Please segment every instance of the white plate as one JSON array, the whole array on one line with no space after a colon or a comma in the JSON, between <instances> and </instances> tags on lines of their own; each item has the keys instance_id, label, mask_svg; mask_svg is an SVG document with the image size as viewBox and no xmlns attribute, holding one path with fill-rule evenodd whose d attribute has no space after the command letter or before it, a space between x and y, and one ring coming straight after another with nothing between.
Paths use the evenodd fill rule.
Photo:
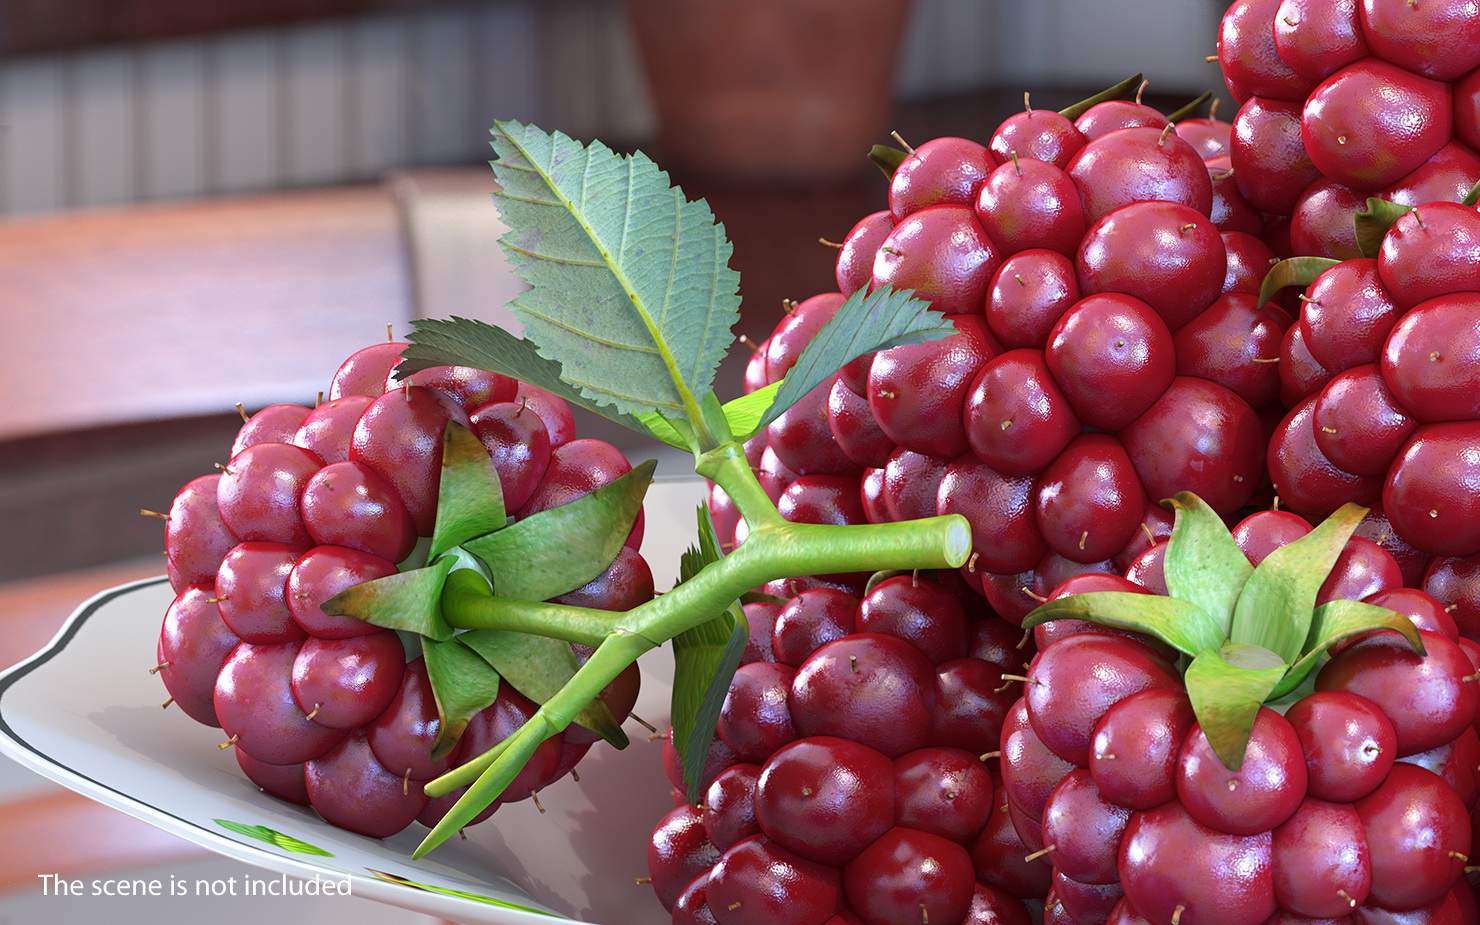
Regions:
<instances>
[{"instance_id":1,"label":"white plate","mask_svg":"<svg viewBox=\"0 0 1480 925\"><path fill-rule=\"evenodd\" d=\"M646 874L646 844L653 826L673 805L661 761L661 743L646 740L646 731L629 723L632 744L622 752L599 744L579 767L579 783L567 778L541 792L542 813L528 800L502 807L495 816L414 863L409 857L427 830L415 824L395 837L377 841L330 826L308 810L265 795L242 776L231 753L218 748L221 731L194 722L177 709L160 710L167 693L150 673L160 621L173 595L166 581L158 577L102 592L82 605L45 649L0 675L0 751L67 787L216 852L272 872L305 880L348 881L352 894L469 925L529 925L564 920L620 925L668 920L651 887L634 882ZM644 683L637 713L662 728L667 722L671 661L663 648L643 658ZM300 853L224 828L217 820L267 828L328 852L331 858ZM426 890L386 881L376 872L426 885Z\"/></svg>"}]
</instances>

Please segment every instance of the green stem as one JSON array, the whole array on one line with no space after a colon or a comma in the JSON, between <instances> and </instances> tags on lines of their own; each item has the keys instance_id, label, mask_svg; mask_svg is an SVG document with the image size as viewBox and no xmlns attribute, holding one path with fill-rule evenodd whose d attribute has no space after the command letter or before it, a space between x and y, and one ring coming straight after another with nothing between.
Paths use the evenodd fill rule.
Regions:
<instances>
[{"instance_id":1,"label":"green stem","mask_svg":"<svg viewBox=\"0 0 1480 925\"><path fill-rule=\"evenodd\" d=\"M759 483L745 456L743 445L730 441L697 458L695 472L717 484L728 495L752 532L764 526L785 522L771 499Z\"/></svg>"},{"instance_id":2,"label":"green stem","mask_svg":"<svg viewBox=\"0 0 1480 925\"><path fill-rule=\"evenodd\" d=\"M746 592L773 579L802 575L876 570L884 568L958 568L970 553L970 528L965 519L955 514L906 522L848 526L780 523L768 524L755 531L733 553L706 567L699 575L625 614L566 685L543 705L512 742L468 762L429 782L424 790L435 797L475 783L418 848L418 858L468 822L511 781L541 741L564 730L585 705L642 653L715 616ZM451 624L460 625L455 613L446 614Z\"/></svg>"},{"instance_id":3,"label":"green stem","mask_svg":"<svg viewBox=\"0 0 1480 925\"><path fill-rule=\"evenodd\" d=\"M548 602L537 602L501 597L467 587L453 587L449 585L444 591L441 601L443 615L450 625L460 629L500 629L556 638L593 647L599 646L616 625L621 615L610 611Z\"/></svg>"}]
</instances>

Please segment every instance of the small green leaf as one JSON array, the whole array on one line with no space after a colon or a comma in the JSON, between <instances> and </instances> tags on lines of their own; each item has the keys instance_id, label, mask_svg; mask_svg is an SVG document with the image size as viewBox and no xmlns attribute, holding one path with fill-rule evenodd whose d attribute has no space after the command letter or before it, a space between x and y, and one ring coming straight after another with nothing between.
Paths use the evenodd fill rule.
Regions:
<instances>
[{"instance_id":1,"label":"small green leaf","mask_svg":"<svg viewBox=\"0 0 1480 925\"><path fill-rule=\"evenodd\" d=\"M739 319L738 274L728 266L733 248L704 201L690 201L645 154L619 155L597 141L585 146L567 136L511 121L499 121L492 131L497 159L491 162L501 188L493 194L509 230L499 239L513 270L531 286L509 304L542 355L561 364L563 378L593 401L630 413L661 410L688 415L712 388L714 374L734 338L730 330Z\"/></svg>"},{"instance_id":2,"label":"small green leaf","mask_svg":"<svg viewBox=\"0 0 1480 925\"><path fill-rule=\"evenodd\" d=\"M730 430L742 442L750 436L754 436L761 428L761 423L770 407L774 404L776 394L782 387L784 380L768 384L768 385L727 402L723 406Z\"/></svg>"},{"instance_id":3,"label":"small green leaf","mask_svg":"<svg viewBox=\"0 0 1480 925\"><path fill-rule=\"evenodd\" d=\"M683 420L673 421L656 412L648 412L634 416L649 433L659 441L682 450L693 450L692 431Z\"/></svg>"},{"instance_id":4,"label":"small green leaf","mask_svg":"<svg viewBox=\"0 0 1480 925\"><path fill-rule=\"evenodd\" d=\"M871 149L868 155L869 160L877 166L884 174L886 178L892 178L895 171L908 155L906 151L891 146L876 144Z\"/></svg>"},{"instance_id":5,"label":"small green leaf","mask_svg":"<svg viewBox=\"0 0 1480 925\"><path fill-rule=\"evenodd\" d=\"M748 624L738 601L716 617L683 632L672 639L675 664L671 702L672 743L679 754L687 798L691 804L698 804L702 796L699 787L723 702L748 640ZM689 548L680 558L680 582L691 580L709 564L720 560L719 543L705 506L698 507L698 546Z\"/></svg>"},{"instance_id":6,"label":"small green leaf","mask_svg":"<svg viewBox=\"0 0 1480 925\"><path fill-rule=\"evenodd\" d=\"M576 672L580 664L570 644L559 639L503 630L484 629L468 631L459 635L458 640L483 658L517 691L537 704L543 704L558 693ZM617 748L625 748L630 742L605 702L596 697L574 718L575 722L595 733Z\"/></svg>"},{"instance_id":7,"label":"small green leaf","mask_svg":"<svg viewBox=\"0 0 1480 925\"><path fill-rule=\"evenodd\" d=\"M1413 208L1371 196L1363 208L1357 210L1354 215L1355 238L1359 253L1366 258L1376 258L1380 252L1382 240L1395 221Z\"/></svg>"},{"instance_id":8,"label":"small green leaf","mask_svg":"<svg viewBox=\"0 0 1480 925\"><path fill-rule=\"evenodd\" d=\"M336 595L321 605L323 612L330 615L350 616L381 627L414 633L436 640L450 639L454 632L443 616L440 603L442 589L455 561L445 557L426 567L371 580L354 586Z\"/></svg>"},{"instance_id":9,"label":"small green leaf","mask_svg":"<svg viewBox=\"0 0 1480 925\"><path fill-rule=\"evenodd\" d=\"M541 356L532 342L518 337L504 329L482 321L454 316L448 319L420 319L413 321L414 331L409 337L410 345L402 353L403 358L396 368L396 376L404 377L422 369L448 365L482 369L509 376L553 394L571 404L612 420L646 436L650 431L633 416L587 398L562 379L560 364Z\"/></svg>"},{"instance_id":10,"label":"small green leaf","mask_svg":"<svg viewBox=\"0 0 1480 925\"><path fill-rule=\"evenodd\" d=\"M482 657L461 642L459 637L444 642L426 640L423 651L426 668L437 705L439 717L438 734L431 753L435 760L449 755L472 717L495 702L501 677Z\"/></svg>"},{"instance_id":11,"label":"small green leaf","mask_svg":"<svg viewBox=\"0 0 1480 925\"><path fill-rule=\"evenodd\" d=\"M1422 640L1414 624L1407 616L1388 609L1358 601L1346 600L1333 600L1315 608L1308 637L1303 647L1304 652L1292 665L1286 678L1272 696L1279 697L1299 686L1313 669L1319 665L1329 646L1345 638L1379 630L1393 630L1404 636L1416 652L1421 655L1425 652Z\"/></svg>"},{"instance_id":12,"label":"small green leaf","mask_svg":"<svg viewBox=\"0 0 1480 925\"><path fill-rule=\"evenodd\" d=\"M1228 643L1216 650L1210 649L1197 654L1185 672L1184 679L1195 716L1212 749L1228 769L1237 770L1241 766L1258 711L1285 675L1287 666L1276 654L1260 647Z\"/></svg>"},{"instance_id":13,"label":"small green leaf","mask_svg":"<svg viewBox=\"0 0 1480 925\"><path fill-rule=\"evenodd\" d=\"M1348 502L1309 533L1271 552L1254 570L1236 604L1229 639L1235 642L1264 646L1291 664L1302 655L1309 632L1317 595L1349 538L1366 514L1365 508Z\"/></svg>"},{"instance_id":14,"label":"small green leaf","mask_svg":"<svg viewBox=\"0 0 1480 925\"><path fill-rule=\"evenodd\" d=\"M1143 75L1138 73L1096 94L1059 111L1064 116L1072 121L1076 119L1089 109L1098 103L1122 98L1128 93L1140 87L1144 81Z\"/></svg>"},{"instance_id":15,"label":"small green leaf","mask_svg":"<svg viewBox=\"0 0 1480 925\"><path fill-rule=\"evenodd\" d=\"M1217 619L1195 604L1175 598L1133 592L1101 591L1069 595L1046 602L1036 608L1023 619L1022 628L1029 629L1050 620L1067 618L1084 620L1104 626L1140 632L1155 637L1181 652L1190 655L1222 645L1225 638Z\"/></svg>"},{"instance_id":16,"label":"small green leaf","mask_svg":"<svg viewBox=\"0 0 1480 925\"><path fill-rule=\"evenodd\" d=\"M1213 91L1206 91L1197 97L1167 116L1168 121L1174 125L1186 119L1191 118L1201 109L1202 105L1212 99Z\"/></svg>"},{"instance_id":17,"label":"small green leaf","mask_svg":"<svg viewBox=\"0 0 1480 925\"><path fill-rule=\"evenodd\" d=\"M1222 518L1194 493L1181 492L1175 498L1162 503L1174 509L1174 524L1164 561L1165 582L1171 596L1196 604L1218 622L1221 638L1227 638L1236 602L1246 581L1253 571L1253 566L1237 544Z\"/></svg>"},{"instance_id":18,"label":"small green leaf","mask_svg":"<svg viewBox=\"0 0 1480 925\"><path fill-rule=\"evenodd\" d=\"M504 528L507 519L499 477L491 457L479 439L469 428L454 421L448 424L444 434L441 472L434 530L428 557L433 560L464 541Z\"/></svg>"},{"instance_id":19,"label":"small green leaf","mask_svg":"<svg viewBox=\"0 0 1480 925\"><path fill-rule=\"evenodd\" d=\"M916 298L912 291L885 288L866 292L860 290L847 298L832 318L803 350L778 390L774 401L760 417L751 435L770 424L786 410L854 359L875 351L939 340L957 332L954 325L926 301Z\"/></svg>"},{"instance_id":20,"label":"small green leaf","mask_svg":"<svg viewBox=\"0 0 1480 925\"><path fill-rule=\"evenodd\" d=\"M495 593L501 597L543 601L580 587L602 574L613 560L632 528L657 464L650 459L612 482L573 501L526 517L496 532L465 542L463 546L486 563Z\"/></svg>"},{"instance_id":21,"label":"small green leaf","mask_svg":"<svg viewBox=\"0 0 1480 925\"><path fill-rule=\"evenodd\" d=\"M1260 290L1257 297L1257 304L1262 306L1274 298L1281 289L1291 286L1297 286L1303 290L1307 287L1322 273L1340 261L1330 258L1302 256L1283 259L1271 268L1262 281Z\"/></svg>"},{"instance_id":22,"label":"small green leaf","mask_svg":"<svg viewBox=\"0 0 1480 925\"><path fill-rule=\"evenodd\" d=\"M265 826L245 824L222 819L213 819L217 824L226 829L235 833L262 841L284 850L301 854L325 857L335 857L331 852Z\"/></svg>"}]
</instances>

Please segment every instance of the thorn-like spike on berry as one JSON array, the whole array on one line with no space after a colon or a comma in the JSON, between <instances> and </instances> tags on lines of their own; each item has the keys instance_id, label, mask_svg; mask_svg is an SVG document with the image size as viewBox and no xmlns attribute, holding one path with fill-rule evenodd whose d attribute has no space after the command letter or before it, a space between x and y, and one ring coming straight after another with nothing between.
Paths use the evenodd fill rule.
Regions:
<instances>
[{"instance_id":1,"label":"thorn-like spike on berry","mask_svg":"<svg viewBox=\"0 0 1480 925\"><path fill-rule=\"evenodd\" d=\"M235 406L244 422L248 421L250 417L241 402L236 402Z\"/></svg>"},{"instance_id":2,"label":"thorn-like spike on berry","mask_svg":"<svg viewBox=\"0 0 1480 925\"><path fill-rule=\"evenodd\" d=\"M1173 124L1169 123L1162 131L1158 141L1158 147L1164 144L1168 135L1172 133L1174 129Z\"/></svg>"},{"instance_id":3,"label":"thorn-like spike on berry","mask_svg":"<svg viewBox=\"0 0 1480 925\"><path fill-rule=\"evenodd\" d=\"M1086 548L1088 535L1088 530L1082 532L1078 545L1078 547L1081 551Z\"/></svg>"},{"instance_id":4,"label":"thorn-like spike on berry","mask_svg":"<svg viewBox=\"0 0 1480 925\"><path fill-rule=\"evenodd\" d=\"M170 661L164 661L149 669L149 674L156 674L165 668L169 667Z\"/></svg>"},{"instance_id":5,"label":"thorn-like spike on berry","mask_svg":"<svg viewBox=\"0 0 1480 925\"><path fill-rule=\"evenodd\" d=\"M921 902L920 905L922 925L929 925L929 917L928 910L924 902Z\"/></svg>"},{"instance_id":6,"label":"thorn-like spike on berry","mask_svg":"<svg viewBox=\"0 0 1480 925\"><path fill-rule=\"evenodd\" d=\"M998 751L990 751L979 756L979 760L984 762L995 759L1000 758L1002 752Z\"/></svg>"},{"instance_id":7,"label":"thorn-like spike on berry","mask_svg":"<svg viewBox=\"0 0 1480 925\"><path fill-rule=\"evenodd\" d=\"M912 588L919 588L919 568L912 569Z\"/></svg>"},{"instance_id":8,"label":"thorn-like spike on berry","mask_svg":"<svg viewBox=\"0 0 1480 925\"><path fill-rule=\"evenodd\" d=\"M140 509L140 515L143 516L156 518L166 520L166 522L169 518L167 514L162 513L147 509Z\"/></svg>"},{"instance_id":9,"label":"thorn-like spike on berry","mask_svg":"<svg viewBox=\"0 0 1480 925\"><path fill-rule=\"evenodd\" d=\"M1347 137L1345 134L1337 136L1336 141L1339 145L1343 145L1343 146L1347 144Z\"/></svg>"},{"instance_id":10,"label":"thorn-like spike on berry","mask_svg":"<svg viewBox=\"0 0 1480 925\"><path fill-rule=\"evenodd\" d=\"M1014 648L1021 649L1025 648L1029 640L1032 636L1032 629L1026 629L1018 642Z\"/></svg>"},{"instance_id":11,"label":"thorn-like spike on berry","mask_svg":"<svg viewBox=\"0 0 1480 925\"><path fill-rule=\"evenodd\" d=\"M228 475L233 474L227 464L215 463L213 467Z\"/></svg>"},{"instance_id":12,"label":"thorn-like spike on berry","mask_svg":"<svg viewBox=\"0 0 1480 925\"><path fill-rule=\"evenodd\" d=\"M1450 858L1458 860L1462 862L1467 862L1469 859L1467 854L1455 850L1451 850L1446 853Z\"/></svg>"},{"instance_id":13,"label":"thorn-like spike on berry","mask_svg":"<svg viewBox=\"0 0 1480 925\"><path fill-rule=\"evenodd\" d=\"M968 571L974 573L976 570L976 564L979 558L979 553L973 552L967 563L967 567Z\"/></svg>"},{"instance_id":14,"label":"thorn-like spike on berry","mask_svg":"<svg viewBox=\"0 0 1480 925\"><path fill-rule=\"evenodd\" d=\"M409 782L411 769L408 767L403 778L403 796L409 796Z\"/></svg>"},{"instance_id":15,"label":"thorn-like spike on berry","mask_svg":"<svg viewBox=\"0 0 1480 925\"><path fill-rule=\"evenodd\" d=\"M1004 680L1017 681L1025 683L1042 683L1023 675L1009 674L1004 674L1000 675Z\"/></svg>"},{"instance_id":16,"label":"thorn-like spike on berry","mask_svg":"<svg viewBox=\"0 0 1480 925\"><path fill-rule=\"evenodd\" d=\"M1338 889L1337 896L1347 903L1349 907L1354 908L1357 906L1357 901L1343 889Z\"/></svg>"},{"instance_id":17,"label":"thorn-like spike on berry","mask_svg":"<svg viewBox=\"0 0 1480 925\"><path fill-rule=\"evenodd\" d=\"M218 748L223 750L236 745L239 739L239 735L232 735L228 741L219 744Z\"/></svg>"},{"instance_id":18,"label":"thorn-like spike on berry","mask_svg":"<svg viewBox=\"0 0 1480 925\"><path fill-rule=\"evenodd\" d=\"M1018 176L1023 175L1017 153L1014 149L1013 151L1009 152L1014 166L1015 172Z\"/></svg>"},{"instance_id":19,"label":"thorn-like spike on berry","mask_svg":"<svg viewBox=\"0 0 1480 925\"><path fill-rule=\"evenodd\" d=\"M1237 780L1231 778L1227 783L1227 787L1228 791L1233 792L1237 789Z\"/></svg>"},{"instance_id":20,"label":"thorn-like spike on berry","mask_svg":"<svg viewBox=\"0 0 1480 925\"><path fill-rule=\"evenodd\" d=\"M1112 753L1096 753L1093 757L1097 760L1116 760L1116 755Z\"/></svg>"},{"instance_id":21,"label":"thorn-like spike on berry","mask_svg":"<svg viewBox=\"0 0 1480 925\"><path fill-rule=\"evenodd\" d=\"M322 704L317 702L314 707L313 711L306 715L306 719L313 720L321 708Z\"/></svg>"},{"instance_id":22,"label":"thorn-like spike on berry","mask_svg":"<svg viewBox=\"0 0 1480 925\"><path fill-rule=\"evenodd\" d=\"M915 153L915 149L903 138L897 130L891 131L891 136L902 145L909 154Z\"/></svg>"},{"instance_id":23,"label":"thorn-like spike on berry","mask_svg":"<svg viewBox=\"0 0 1480 925\"><path fill-rule=\"evenodd\" d=\"M1032 862L1056 850L1056 844L1052 844L1029 854L1024 859L1025 862Z\"/></svg>"},{"instance_id":24,"label":"thorn-like spike on berry","mask_svg":"<svg viewBox=\"0 0 1480 925\"><path fill-rule=\"evenodd\" d=\"M856 655L850 654L849 657L850 669L855 673L859 671L857 658Z\"/></svg>"},{"instance_id":25,"label":"thorn-like spike on berry","mask_svg":"<svg viewBox=\"0 0 1480 925\"><path fill-rule=\"evenodd\" d=\"M1047 603L1048 598L1038 593L1027 587L1023 587L1021 590L1031 598L1040 603Z\"/></svg>"},{"instance_id":26,"label":"thorn-like spike on berry","mask_svg":"<svg viewBox=\"0 0 1480 925\"><path fill-rule=\"evenodd\" d=\"M538 811L539 813L544 814L546 811L539 799L537 792L531 792L530 797L531 801Z\"/></svg>"},{"instance_id":27,"label":"thorn-like spike on berry","mask_svg":"<svg viewBox=\"0 0 1480 925\"><path fill-rule=\"evenodd\" d=\"M651 733L656 733L657 731L656 727L638 715L634 713L629 712L628 717L647 729Z\"/></svg>"},{"instance_id":28,"label":"thorn-like spike on berry","mask_svg":"<svg viewBox=\"0 0 1480 925\"><path fill-rule=\"evenodd\" d=\"M1218 63L1218 56L1215 54L1211 55L1205 56L1205 61L1208 63Z\"/></svg>"},{"instance_id":29,"label":"thorn-like spike on berry","mask_svg":"<svg viewBox=\"0 0 1480 925\"><path fill-rule=\"evenodd\" d=\"M732 912L740 909L742 904L738 901L733 902L727 906L728 911Z\"/></svg>"},{"instance_id":30,"label":"thorn-like spike on berry","mask_svg":"<svg viewBox=\"0 0 1480 925\"><path fill-rule=\"evenodd\" d=\"M175 702L172 696L164 701L161 705L161 709L166 709L170 706Z\"/></svg>"},{"instance_id":31,"label":"thorn-like spike on berry","mask_svg":"<svg viewBox=\"0 0 1480 925\"><path fill-rule=\"evenodd\" d=\"M394 341L393 328L393 323L389 321L386 325L386 338L387 342Z\"/></svg>"},{"instance_id":32,"label":"thorn-like spike on berry","mask_svg":"<svg viewBox=\"0 0 1480 925\"><path fill-rule=\"evenodd\" d=\"M1001 421L999 426L1001 430L1005 431L1012 426L1012 422L1009 418L1005 420Z\"/></svg>"},{"instance_id":33,"label":"thorn-like spike on berry","mask_svg":"<svg viewBox=\"0 0 1480 925\"><path fill-rule=\"evenodd\" d=\"M575 769L571 769L571 776L573 782L579 783L580 781L579 772Z\"/></svg>"},{"instance_id":34,"label":"thorn-like spike on berry","mask_svg":"<svg viewBox=\"0 0 1480 925\"><path fill-rule=\"evenodd\" d=\"M1014 279L1021 285L1026 285L1026 284L1021 274L1014 274Z\"/></svg>"},{"instance_id":35,"label":"thorn-like spike on berry","mask_svg":"<svg viewBox=\"0 0 1480 925\"><path fill-rule=\"evenodd\" d=\"M902 253L899 249L892 246L885 245L879 248L880 251L894 256L901 256Z\"/></svg>"},{"instance_id":36,"label":"thorn-like spike on berry","mask_svg":"<svg viewBox=\"0 0 1480 925\"><path fill-rule=\"evenodd\" d=\"M634 880L636 884L641 885L652 884L652 877L635 877Z\"/></svg>"},{"instance_id":37,"label":"thorn-like spike on berry","mask_svg":"<svg viewBox=\"0 0 1480 925\"><path fill-rule=\"evenodd\" d=\"M1178 904L1174 909L1170 921L1172 925L1179 925L1181 917L1186 908L1184 904Z\"/></svg>"},{"instance_id":38,"label":"thorn-like spike on berry","mask_svg":"<svg viewBox=\"0 0 1480 925\"><path fill-rule=\"evenodd\" d=\"M1149 84L1149 79L1144 79L1138 87L1134 101L1138 104L1142 104L1142 98L1144 91Z\"/></svg>"},{"instance_id":39,"label":"thorn-like spike on berry","mask_svg":"<svg viewBox=\"0 0 1480 925\"><path fill-rule=\"evenodd\" d=\"M824 245L836 249L841 249L844 245L841 243L831 241L823 237L818 237L818 242Z\"/></svg>"},{"instance_id":40,"label":"thorn-like spike on berry","mask_svg":"<svg viewBox=\"0 0 1480 925\"><path fill-rule=\"evenodd\" d=\"M464 829L459 829L458 834L459 838L464 841L469 840Z\"/></svg>"},{"instance_id":41,"label":"thorn-like spike on berry","mask_svg":"<svg viewBox=\"0 0 1480 925\"><path fill-rule=\"evenodd\" d=\"M1031 112L1032 110L1030 99L1030 92L1025 91L1023 95L1023 100L1025 112Z\"/></svg>"},{"instance_id":42,"label":"thorn-like spike on berry","mask_svg":"<svg viewBox=\"0 0 1480 925\"><path fill-rule=\"evenodd\" d=\"M655 732L646 737L648 741L655 741L660 740L666 738L666 733L661 733Z\"/></svg>"}]
</instances>

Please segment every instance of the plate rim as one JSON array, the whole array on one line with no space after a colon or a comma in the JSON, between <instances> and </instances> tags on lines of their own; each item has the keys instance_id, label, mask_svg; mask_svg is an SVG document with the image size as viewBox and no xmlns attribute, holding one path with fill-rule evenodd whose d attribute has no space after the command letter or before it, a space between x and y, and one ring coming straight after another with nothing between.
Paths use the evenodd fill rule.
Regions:
<instances>
[{"instance_id":1,"label":"plate rim","mask_svg":"<svg viewBox=\"0 0 1480 925\"><path fill-rule=\"evenodd\" d=\"M194 821L142 800L55 759L15 730L4 708L6 694L14 690L18 682L60 654L79 635L84 625L115 599L169 582L168 575L155 575L100 590L79 604L44 646L31 655L0 672L0 751L38 774L73 791L214 852L264 870L307 879L321 875L327 868L222 835ZM557 912L496 906L428 890L396 884L352 870L335 870L335 874L352 880L351 895L385 903L416 912L455 920L496 908L509 918L510 925L539 925L552 922L578 922ZM530 902L541 905L538 900L528 897Z\"/></svg>"}]
</instances>

